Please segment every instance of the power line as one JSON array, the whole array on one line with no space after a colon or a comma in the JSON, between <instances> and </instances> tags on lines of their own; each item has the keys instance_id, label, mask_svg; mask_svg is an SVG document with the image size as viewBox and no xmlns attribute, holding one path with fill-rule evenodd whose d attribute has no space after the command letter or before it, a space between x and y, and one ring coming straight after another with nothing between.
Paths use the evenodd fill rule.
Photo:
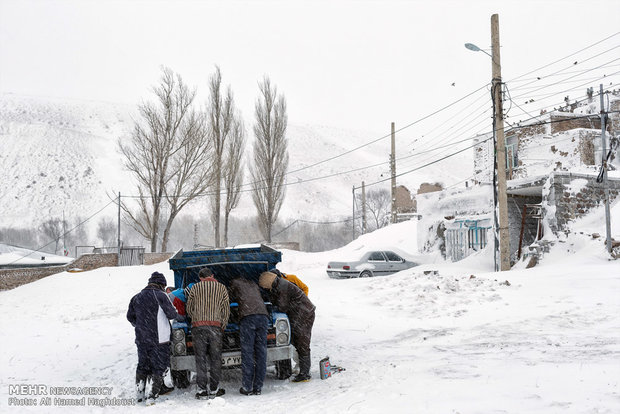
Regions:
<instances>
[{"instance_id":1,"label":"power line","mask_svg":"<svg viewBox=\"0 0 620 414\"><path fill-rule=\"evenodd\" d=\"M603 39L577 51L573 53L548 64L542 66L524 74L512 79L506 82L511 82L521 78L529 75L535 72L546 68L562 61L578 54L595 46L620 34L620 32L617 32Z\"/></svg>"},{"instance_id":2,"label":"power line","mask_svg":"<svg viewBox=\"0 0 620 414\"><path fill-rule=\"evenodd\" d=\"M56 239L54 239L48 243L42 246L28 254L19 258L12 262L7 264L9 266L21 260L22 259L40 251L65 236L84 224L90 220L97 215L111 204L117 201L113 199L103 207L99 210L69 230L65 232Z\"/></svg>"},{"instance_id":3,"label":"power line","mask_svg":"<svg viewBox=\"0 0 620 414\"><path fill-rule=\"evenodd\" d=\"M578 74L579 75L575 75L569 76L569 77L562 80L549 85L542 86L529 92L530 93L549 88L549 87L561 84L566 81L570 79L572 79L580 75ZM584 73L590 72L600 68L606 64L618 61L620 58L617 58L597 67L592 68L585 72ZM523 94L515 96L515 99L527 95L527 93L523 93Z\"/></svg>"}]
</instances>

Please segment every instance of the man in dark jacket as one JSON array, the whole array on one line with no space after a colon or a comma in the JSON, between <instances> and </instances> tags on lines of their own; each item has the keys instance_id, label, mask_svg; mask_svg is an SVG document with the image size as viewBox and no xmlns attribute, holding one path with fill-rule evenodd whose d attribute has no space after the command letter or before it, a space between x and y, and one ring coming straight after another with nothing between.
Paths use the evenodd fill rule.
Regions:
<instances>
[{"instance_id":1,"label":"man in dark jacket","mask_svg":"<svg viewBox=\"0 0 620 414\"><path fill-rule=\"evenodd\" d=\"M266 372L267 342L267 331L269 322L267 309L262 298L259 287L255 282L242 277L234 278L230 285L232 297L237 301L240 324L240 334L242 365L242 385L239 392L244 395L260 395Z\"/></svg>"},{"instance_id":2,"label":"man in dark jacket","mask_svg":"<svg viewBox=\"0 0 620 414\"><path fill-rule=\"evenodd\" d=\"M311 377L310 372L311 361L310 352L311 332L315 317L315 307L302 290L292 283L278 277L273 273L269 272L265 272L260 275L259 282L260 286L266 289L270 290L271 301L283 312L287 313L292 327L292 342L297 350L299 358L300 373L291 381L296 382L302 382L309 381Z\"/></svg>"},{"instance_id":3,"label":"man in dark jacket","mask_svg":"<svg viewBox=\"0 0 620 414\"><path fill-rule=\"evenodd\" d=\"M228 322L230 309L228 292L225 286L214 278L213 272L206 266L199 273L200 282L186 290L187 303L186 308L187 315L192 319L192 335L195 355L197 374L196 380L198 387L196 398L201 399L222 396L226 391L218 386L221 374L221 360L223 332Z\"/></svg>"},{"instance_id":4,"label":"man in dark jacket","mask_svg":"<svg viewBox=\"0 0 620 414\"><path fill-rule=\"evenodd\" d=\"M169 319L184 320L184 317L177 313L165 292L166 280L163 274L155 271L148 280L148 285L139 293L132 297L127 312L127 319L135 328L135 332L138 355L138 364L136 372L137 401L143 401L146 383L149 378L152 382L151 390L147 398L147 403L152 403L159 395L173 390L163 385L163 375L170 363L170 326Z\"/></svg>"}]
</instances>

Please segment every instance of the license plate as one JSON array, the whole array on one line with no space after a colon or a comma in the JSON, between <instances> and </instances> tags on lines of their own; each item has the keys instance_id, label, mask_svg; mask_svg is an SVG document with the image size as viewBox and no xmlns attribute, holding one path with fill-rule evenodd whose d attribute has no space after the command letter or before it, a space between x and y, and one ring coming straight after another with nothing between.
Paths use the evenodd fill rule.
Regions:
<instances>
[{"instance_id":1,"label":"license plate","mask_svg":"<svg viewBox=\"0 0 620 414\"><path fill-rule=\"evenodd\" d=\"M336 272L332 271L331 274L332 277L339 277L341 276L340 272Z\"/></svg>"},{"instance_id":2,"label":"license plate","mask_svg":"<svg viewBox=\"0 0 620 414\"><path fill-rule=\"evenodd\" d=\"M241 365L241 356L231 356L227 357L222 357L222 366L230 366Z\"/></svg>"}]
</instances>

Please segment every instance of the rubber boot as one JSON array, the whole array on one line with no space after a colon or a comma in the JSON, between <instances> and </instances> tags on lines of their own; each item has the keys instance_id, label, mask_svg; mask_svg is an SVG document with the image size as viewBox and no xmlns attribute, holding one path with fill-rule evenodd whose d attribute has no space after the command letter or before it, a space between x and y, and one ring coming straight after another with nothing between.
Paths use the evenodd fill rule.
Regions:
<instances>
[{"instance_id":1,"label":"rubber boot","mask_svg":"<svg viewBox=\"0 0 620 414\"><path fill-rule=\"evenodd\" d=\"M145 397L146 375L137 373L136 376L136 396L137 402L141 402L143 401Z\"/></svg>"},{"instance_id":2,"label":"rubber boot","mask_svg":"<svg viewBox=\"0 0 620 414\"><path fill-rule=\"evenodd\" d=\"M152 405L156 402L155 401L159 396L160 391L163 384L163 376L153 375L152 378L152 384L151 389L147 398L146 403L148 405Z\"/></svg>"}]
</instances>

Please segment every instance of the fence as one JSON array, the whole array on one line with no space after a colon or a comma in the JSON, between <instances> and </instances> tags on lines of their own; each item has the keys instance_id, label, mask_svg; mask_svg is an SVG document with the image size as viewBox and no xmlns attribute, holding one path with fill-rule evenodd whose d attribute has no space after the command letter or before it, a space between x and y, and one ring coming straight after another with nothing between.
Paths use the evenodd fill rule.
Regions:
<instances>
[{"instance_id":1,"label":"fence","mask_svg":"<svg viewBox=\"0 0 620 414\"><path fill-rule=\"evenodd\" d=\"M118 266L129 266L140 265L144 264L144 255L145 247L121 247L119 256L118 261Z\"/></svg>"}]
</instances>

